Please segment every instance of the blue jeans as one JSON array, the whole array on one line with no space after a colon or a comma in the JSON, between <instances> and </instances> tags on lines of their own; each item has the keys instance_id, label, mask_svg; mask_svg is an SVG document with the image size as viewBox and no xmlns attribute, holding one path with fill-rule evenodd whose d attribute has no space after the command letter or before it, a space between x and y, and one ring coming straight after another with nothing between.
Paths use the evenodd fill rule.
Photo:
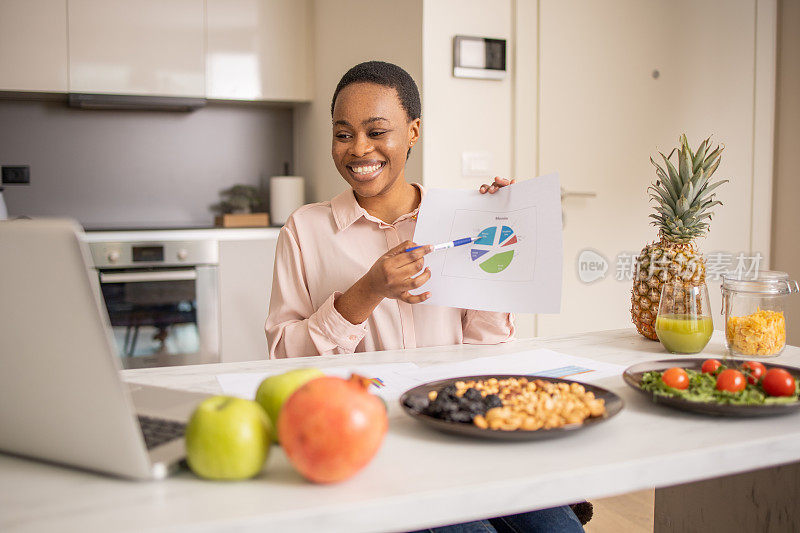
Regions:
<instances>
[{"instance_id":1,"label":"blue jeans","mask_svg":"<svg viewBox=\"0 0 800 533\"><path fill-rule=\"evenodd\" d=\"M580 533L584 531L583 527L569 506L561 506L552 508L483 520L439 527L422 530L413 533Z\"/></svg>"}]
</instances>

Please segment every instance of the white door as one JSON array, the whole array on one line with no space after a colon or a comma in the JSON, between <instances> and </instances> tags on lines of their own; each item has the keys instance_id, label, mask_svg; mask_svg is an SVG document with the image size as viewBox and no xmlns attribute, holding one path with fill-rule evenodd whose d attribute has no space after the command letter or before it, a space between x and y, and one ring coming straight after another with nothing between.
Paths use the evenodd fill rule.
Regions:
<instances>
[{"instance_id":1,"label":"white door","mask_svg":"<svg viewBox=\"0 0 800 533\"><path fill-rule=\"evenodd\" d=\"M660 150L668 154L683 131L694 148L712 133L714 142L725 144L722 162L714 177L732 180L717 191L724 205L716 210L709 236L698 244L707 257L717 251L750 258L753 221L754 105L756 0L673 1L643 0L610 0L599 2L576 0L541 0L539 14L539 91L538 174L558 171L566 191L596 192L596 198L565 197L563 311L558 315L538 315L536 333L541 336L630 326L630 262L646 243L656 239L657 230L648 224L651 210L646 189L656 175L648 159ZM587 284L578 277L578 260L583 250L593 250L608 260L606 277ZM720 328L718 283L709 282L716 328Z\"/></svg>"}]
</instances>

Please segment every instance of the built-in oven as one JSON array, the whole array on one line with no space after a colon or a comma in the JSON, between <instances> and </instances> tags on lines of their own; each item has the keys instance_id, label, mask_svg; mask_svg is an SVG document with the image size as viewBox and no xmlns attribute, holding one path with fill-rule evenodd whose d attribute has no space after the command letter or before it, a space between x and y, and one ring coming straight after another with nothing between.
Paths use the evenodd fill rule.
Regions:
<instances>
[{"instance_id":1,"label":"built-in oven","mask_svg":"<svg viewBox=\"0 0 800 533\"><path fill-rule=\"evenodd\" d=\"M216 240L139 242L90 242L89 244L119 355L125 368L135 368L220 362L218 273L218 244Z\"/></svg>"}]
</instances>

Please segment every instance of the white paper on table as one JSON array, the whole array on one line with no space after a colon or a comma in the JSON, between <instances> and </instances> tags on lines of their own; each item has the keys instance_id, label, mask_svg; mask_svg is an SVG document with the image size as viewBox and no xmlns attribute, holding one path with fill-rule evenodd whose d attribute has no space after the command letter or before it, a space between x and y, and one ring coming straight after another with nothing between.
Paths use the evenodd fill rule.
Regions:
<instances>
[{"instance_id":1,"label":"white paper on table","mask_svg":"<svg viewBox=\"0 0 800 533\"><path fill-rule=\"evenodd\" d=\"M424 304L501 312L560 313L562 274L562 219L558 174L550 174L505 187L494 194L481 194L476 190L456 190L434 189L428 190L421 204L413 240L419 244L436 244L466 237L483 236L474 243L431 253L425 256L426 265L431 271L431 279L413 293L431 291L431 296Z\"/></svg>"},{"instance_id":2,"label":"white paper on table","mask_svg":"<svg viewBox=\"0 0 800 533\"><path fill-rule=\"evenodd\" d=\"M412 375L419 368L416 364L409 362L392 363L335 367L322 369L325 375L347 378L354 373L370 378L380 379L383 383L382 388L376 385L370 386L370 391L388 401L396 399L405 391L422 383ZM248 399L254 399L259 385L266 377L283 373L282 369L281 371L261 373L232 373L220 374L215 377L225 394Z\"/></svg>"},{"instance_id":3,"label":"white paper on table","mask_svg":"<svg viewBox=\"0 0 800 533\"><path fill-rule=\"evenodd\" d=\"M569 355L546 349L537 349L452 363L434 365L403 372L423 383L460 376L497 374L535 374L547 377L562 378L580 381L592 381L610 376L621 375L626 367Z\"/></svg>"}]
</instances>

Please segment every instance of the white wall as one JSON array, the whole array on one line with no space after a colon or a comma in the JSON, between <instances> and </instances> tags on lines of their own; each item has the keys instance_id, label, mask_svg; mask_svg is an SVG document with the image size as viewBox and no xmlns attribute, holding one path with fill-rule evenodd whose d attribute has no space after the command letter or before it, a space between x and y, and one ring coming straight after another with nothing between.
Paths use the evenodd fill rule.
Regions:
<instances>
[{"instance_id":1,"label":"white wall","mask_svg":"<svg viewBox=\"0 0 800 533\"><path fill-rule=\"evenodd\" d=\"M422 0L402 1L402 9L393 0L314 0L312 12L314 42L313 69L314 74L313 103L297 107L295 115L295 154L296 168L294 172L307 178L307 201L328 200L346 188L346 183L338 173L331 159L331 127L330 102L337 83L347 70L360 62L374 59L395 63L407 70L418 84L422 86ZM419 145L413 150L407 166L406 177L411 181L420 181L422 174L422 154L424 147Z\"/></svg>"},{"instance_id":2,"label":"white wall","mask_svg":"<svg viewBox=\"0 0 800 533\"><path fill-rule=\"evenodd\" d=\"M486 180L481 178L465 178L461 176L463 151L489 151L492 156L492 175L511 176L513 155L512 117L513 109L512 81L514 52L512 39L512 0L426 0L424 4L423 23L423 96L422 139L424 148L423 173L425 187L444 188L476 188ZM454 35L465 35L507 39L507 76L503 81L457 78L452 75L452 43Z\"/></svg>"}]
</instances>

